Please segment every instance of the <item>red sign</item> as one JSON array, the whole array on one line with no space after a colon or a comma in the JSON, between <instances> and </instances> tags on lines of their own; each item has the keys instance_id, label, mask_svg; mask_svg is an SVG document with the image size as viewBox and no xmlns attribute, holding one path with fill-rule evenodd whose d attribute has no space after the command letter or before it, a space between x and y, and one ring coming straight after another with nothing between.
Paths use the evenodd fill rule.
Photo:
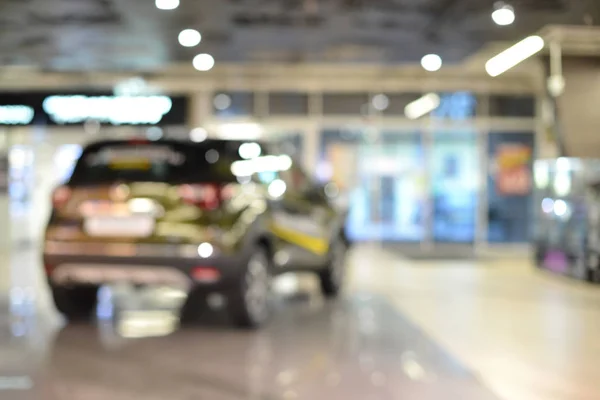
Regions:
<instances>
[{"instance_id":1,"label":"red sign","mask_svg":"<svg viewBox=\"0 0 600 400\"><path fill-rule=\"evenodd\" d=\"M500 146L496 154L496 163L497 167L496 182L497 191L502 195L515 196L527 195L530 191L532 186L529 162L531 158L531 147L519 144L508 144Z\"/></svg>"},{"instance_id":2,"label":"red sign","mask_svg":"<svg viewBox=\"0 0 600 400\"><path fill-rule=\"evenodd\" d=\"M529 193L531 186L531 175L528 168L522 167L522 168L499 171L496 182L498 192L503 195L526 195Z\"/></svg>"}]
</instances>

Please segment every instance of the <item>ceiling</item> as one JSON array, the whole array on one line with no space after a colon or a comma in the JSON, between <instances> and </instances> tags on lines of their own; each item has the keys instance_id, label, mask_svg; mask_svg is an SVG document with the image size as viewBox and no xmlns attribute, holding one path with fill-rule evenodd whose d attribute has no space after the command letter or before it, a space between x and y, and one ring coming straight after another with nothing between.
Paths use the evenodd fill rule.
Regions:
<instances>
[{"instance_id":1,"label":"ceiling","mask_svg":"<svg viewBox=\"0 0 600 400\"><path fill-rule=\"evenodd\" d=\"M170 64L190 61L198 52L209 52L218 62L328 62L415 63L426 53L437 52L448 62L461 61L489 42L516 40L534 32L549 24L600 24L600 0L511 0L518 17L514 25L506 27L495 26L490 17L495 0L215 0L211 1L181 0L180 8L170 11L157 10L153 0L0 0L0 65L38 66L50 70L156 70ZM181 47L177 42L177 34L184 28L195 28L203 33L201 45L191 49Z\"/></svg>"}]
</instances>

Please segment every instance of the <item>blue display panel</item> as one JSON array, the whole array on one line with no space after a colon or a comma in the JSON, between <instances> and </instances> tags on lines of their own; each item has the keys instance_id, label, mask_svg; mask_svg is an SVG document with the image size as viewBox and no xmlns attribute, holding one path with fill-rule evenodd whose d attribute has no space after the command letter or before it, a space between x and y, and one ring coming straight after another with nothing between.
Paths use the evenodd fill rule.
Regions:
<instances>
[{"instance_id":1,"label":"blue display panel","mask_svg":"<svg viewBox=\"0 0 600 400\"><path fill-rule=\"evenodd\" d=\"M470 243L475 240L476 232L476 220L479 199L480 185L480 158L476 133L467 131L461 132L435 131L433 139L433 146L431 150L431 166L432 226L432 237L435 242L443 242Z\"/></svg>"},{"instance_id":2,"label":"blue display panel","mask_svg":"<svg viewBox=\"0 0 600 400\"><path fill-rule=\"evenodd\" d=\"M440 104L431 114L432 118L437 119L459 120L463 120L475 117L478 113L478 106L479 102L477 97L470 92L460 91L461 92L445 93L439 94L440 100Z\"/></svg>"}]
</instances>

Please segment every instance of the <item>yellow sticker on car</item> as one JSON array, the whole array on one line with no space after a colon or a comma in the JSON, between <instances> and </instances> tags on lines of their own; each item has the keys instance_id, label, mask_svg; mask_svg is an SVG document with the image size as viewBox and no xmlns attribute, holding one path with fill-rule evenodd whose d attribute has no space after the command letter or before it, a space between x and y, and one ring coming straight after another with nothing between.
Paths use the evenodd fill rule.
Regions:
<instances>
[{"instance_id":1,"label":"yellow sticker on car","mask_svg":"<svg viewBox=\"0 0 600 400\"><path fill-rule=\"evenodd\" d=\"M271 232L280 239L318 255L325 255L329 249L329 241L323 238L312 236L297 230L279 225L273 222L270 227Z\"/></svg>"}]
</instances>

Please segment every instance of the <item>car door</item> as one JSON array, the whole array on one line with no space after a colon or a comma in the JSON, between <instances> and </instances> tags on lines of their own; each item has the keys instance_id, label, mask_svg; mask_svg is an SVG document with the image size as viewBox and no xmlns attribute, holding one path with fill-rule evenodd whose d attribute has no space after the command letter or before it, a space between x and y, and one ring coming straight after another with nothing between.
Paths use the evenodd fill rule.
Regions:
<instances>
[{"instance_id":1,"label":"car door","mask_svg":"<svg viewBox=\"0 0 600 400\"><path fill-rule=\"evenodd\" d=\"M329 223L332 218L332 211L324 196L318 196L318 191L304 172L295 162L290 169L280 174L286 185L286 191L279 203L279 207L274 210L272 230L282 243L282 247L286 261L286 268L293 269L317 268L323 265L327 258L330 236Z\"/></svg>"}]
</instances>

